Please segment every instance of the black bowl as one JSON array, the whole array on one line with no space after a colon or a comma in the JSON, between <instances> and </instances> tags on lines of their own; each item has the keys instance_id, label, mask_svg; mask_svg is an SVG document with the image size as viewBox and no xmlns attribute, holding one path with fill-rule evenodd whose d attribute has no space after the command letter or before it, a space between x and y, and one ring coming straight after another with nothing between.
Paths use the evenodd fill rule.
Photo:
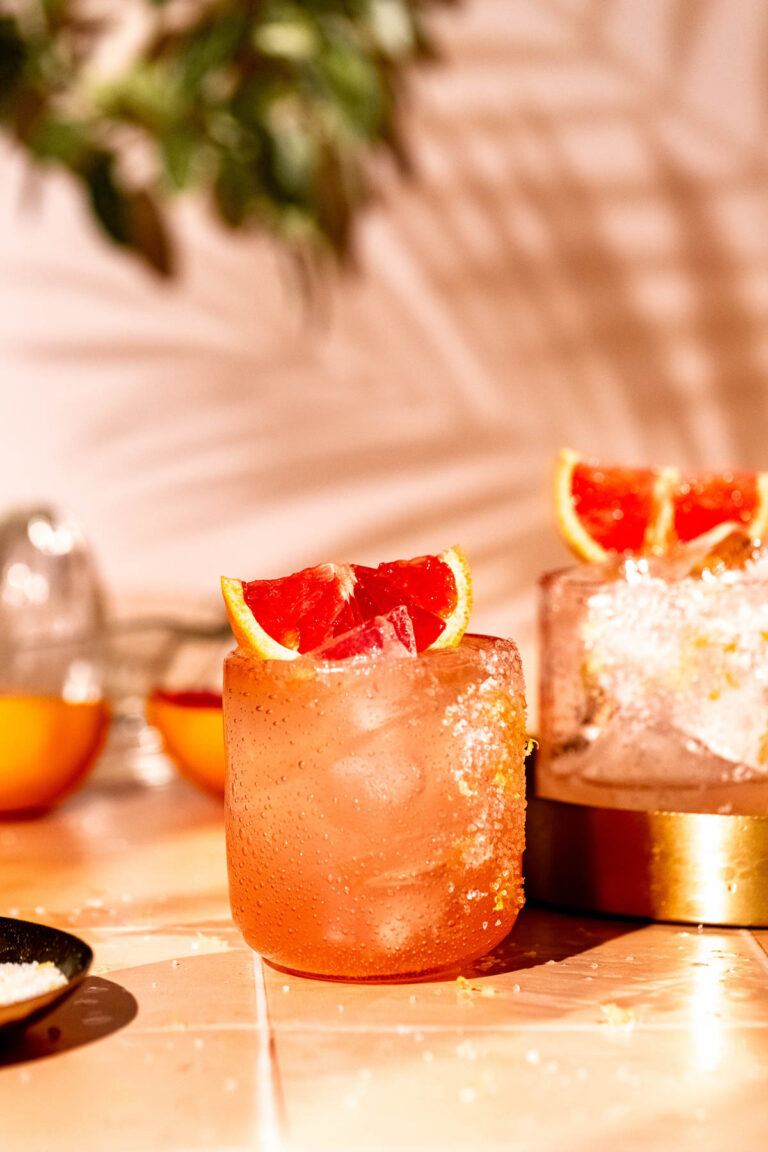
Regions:
<instances>
[{"instance_id":1,"label":"black bowl","mask_svg":"<svg viewBox=\"0 0 768 1152\"><path fill-rule=\"evenodd\" d=\"M6 1005L0 1005L0 1030L17 1028L36 1020L72 993L87 973L93 960L92 950L84 941L73 935L48 926L13 918L0 917L0 963L17 962L53 962L67 979L67 983L56 989Z\"/></svg>"}]
</instances>

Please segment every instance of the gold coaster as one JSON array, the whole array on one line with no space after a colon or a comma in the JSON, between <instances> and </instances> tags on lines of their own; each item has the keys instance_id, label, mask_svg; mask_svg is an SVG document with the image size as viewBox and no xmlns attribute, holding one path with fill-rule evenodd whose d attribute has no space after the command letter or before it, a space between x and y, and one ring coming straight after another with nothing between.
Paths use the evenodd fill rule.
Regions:
<instances>
[{"instance_id":1,"label":"gold coaster","mask_svg":"<svg viewBox=\"0 0 768 1152\"><path fill-rule=\"evenodd\" d=\"M610 914L689 923L749 927L768 927L768 817L610 809L546 800L530 795L528 807L524 869L527 896L532 900Z\"/></svg>"}]
</instances>

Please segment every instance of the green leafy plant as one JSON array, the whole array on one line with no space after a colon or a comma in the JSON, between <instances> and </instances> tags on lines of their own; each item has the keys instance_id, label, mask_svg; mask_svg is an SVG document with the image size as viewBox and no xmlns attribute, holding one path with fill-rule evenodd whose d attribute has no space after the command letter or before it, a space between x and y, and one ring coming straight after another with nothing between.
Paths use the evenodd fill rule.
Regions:
<instances>
[{"instance_id":1,"label":"green leafy plant","mask_svg":"<svg viewBox=\"0 0 768 1152\"><path fill-rule=\"evenodd\" d=\"M65 168L77 180L103 232L163 275L171 275L175 264L166 208L172 193L192 187L208 195L217 217L232 228L264 227L302 257L331 253L342 262L350 257L353 218L371 196L370 157L379 148L403 164L406 157L400 129L404 74L411 61L433 54L423 21L429 0L149 0L107 4L86 0L0 0L0 125L36 164ZM135 42L120 64L108 58L128 13L138 18Z\"/></svg>"}]
</instances>

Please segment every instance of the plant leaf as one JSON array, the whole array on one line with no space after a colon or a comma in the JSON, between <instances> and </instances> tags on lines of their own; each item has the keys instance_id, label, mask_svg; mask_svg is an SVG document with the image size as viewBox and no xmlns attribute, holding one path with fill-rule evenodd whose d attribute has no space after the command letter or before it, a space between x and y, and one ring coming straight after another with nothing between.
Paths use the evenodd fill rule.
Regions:
<instances>
[{"instance_id":1,"label":"plant leaf","mask_svg":"<svg viewBox=\"0 0 768 1152\"><path fill-rule=\"evenodd\" d=\"M126 203L128 217L129 245L155 272L164 277L171 277L175 269L175 256L166 226L156 202L146 189L139 190L128 193Z\"/></svg>"},{"instance_id":2,"label":"plant leaf","mask_svg":"<svg viewBox=\"0 0 768 1152\"><path fill-rule=\"evenodd\" d=\"M19 32L15 19L8 17L0 17L0 101L7 99L18 83L23 73L27 59L27 50Z\"/></svg>"},{"instance_id":3,"label":"plant leaf","mask_svg":"<svg viewBox=\"0 0 768 1152\"><path fill-rule=\"evenodd\" d=\"M97 220L106 234L118 244L127 244L130 237L128 201L115 176L115 162L112 154L105 151L94 151L89 158L83 174L91 206Z\"/></svg>"}]
</instances>

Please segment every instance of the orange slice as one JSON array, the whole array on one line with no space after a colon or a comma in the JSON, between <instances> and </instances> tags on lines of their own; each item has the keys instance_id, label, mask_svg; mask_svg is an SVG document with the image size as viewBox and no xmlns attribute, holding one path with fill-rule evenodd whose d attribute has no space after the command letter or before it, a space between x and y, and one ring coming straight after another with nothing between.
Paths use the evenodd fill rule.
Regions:
<instances>
[{"instance_id":1,"label":"orange slice","mask_svg":"<svg viewBox=\"0 0 768 1152\"><path fill-rule=\"evenodd\" d=\"M291 659L317 648L321 644L397 607L405 606L411 619L417 650L453 647L460 642L469 621L472 600L471 575L462 549L455 547L439 554L383 563L374 568L353 564L322 564L279 579L247 581L222 577L222 589L230 623L239 646L266 659Z\"/></svg>"},{"instance_id":2,"label":"orange slice","mask_svg":"<svg viewBox=\"0 0 768 1152\"><path fill-rule=\"evenodd\" d=\"M103 701L72 703L60 698L44 696L0 695L0 813L36 811L50 807L81 785L94 763L104 743L109 725L109 706Z\"/></svg>"},{"instance_id":3,"label":"orange slice","mask_svg":"<svg viewBox=\"0 0 768 1152\"><path fill-rule=\"evenodd\" d=\"M768 474L730 471L690 473L671 468L629 468L586 461L571 449L564 449L558 457L555 482L555 505L559 528L567 544L580 559L599 562L613 553L663 554L681 543L690 541L727 522L746 528L754 539L762 537L768 525Z\"/></svg>"},{"instance_id":4,"label":"orange slice","mask_svg":"<svg viewBox=\"0 0 768 1152\"><path fill-rule=\"evenodd\" d=\"M183 776L217 795L223 795L225 787L226 764L223 727L222 698L220 694L206 691L192 691L172 692L156 688L147 698L146 711L148 722L160 732L165 750Z\"/></svg>"}]
</instances>

